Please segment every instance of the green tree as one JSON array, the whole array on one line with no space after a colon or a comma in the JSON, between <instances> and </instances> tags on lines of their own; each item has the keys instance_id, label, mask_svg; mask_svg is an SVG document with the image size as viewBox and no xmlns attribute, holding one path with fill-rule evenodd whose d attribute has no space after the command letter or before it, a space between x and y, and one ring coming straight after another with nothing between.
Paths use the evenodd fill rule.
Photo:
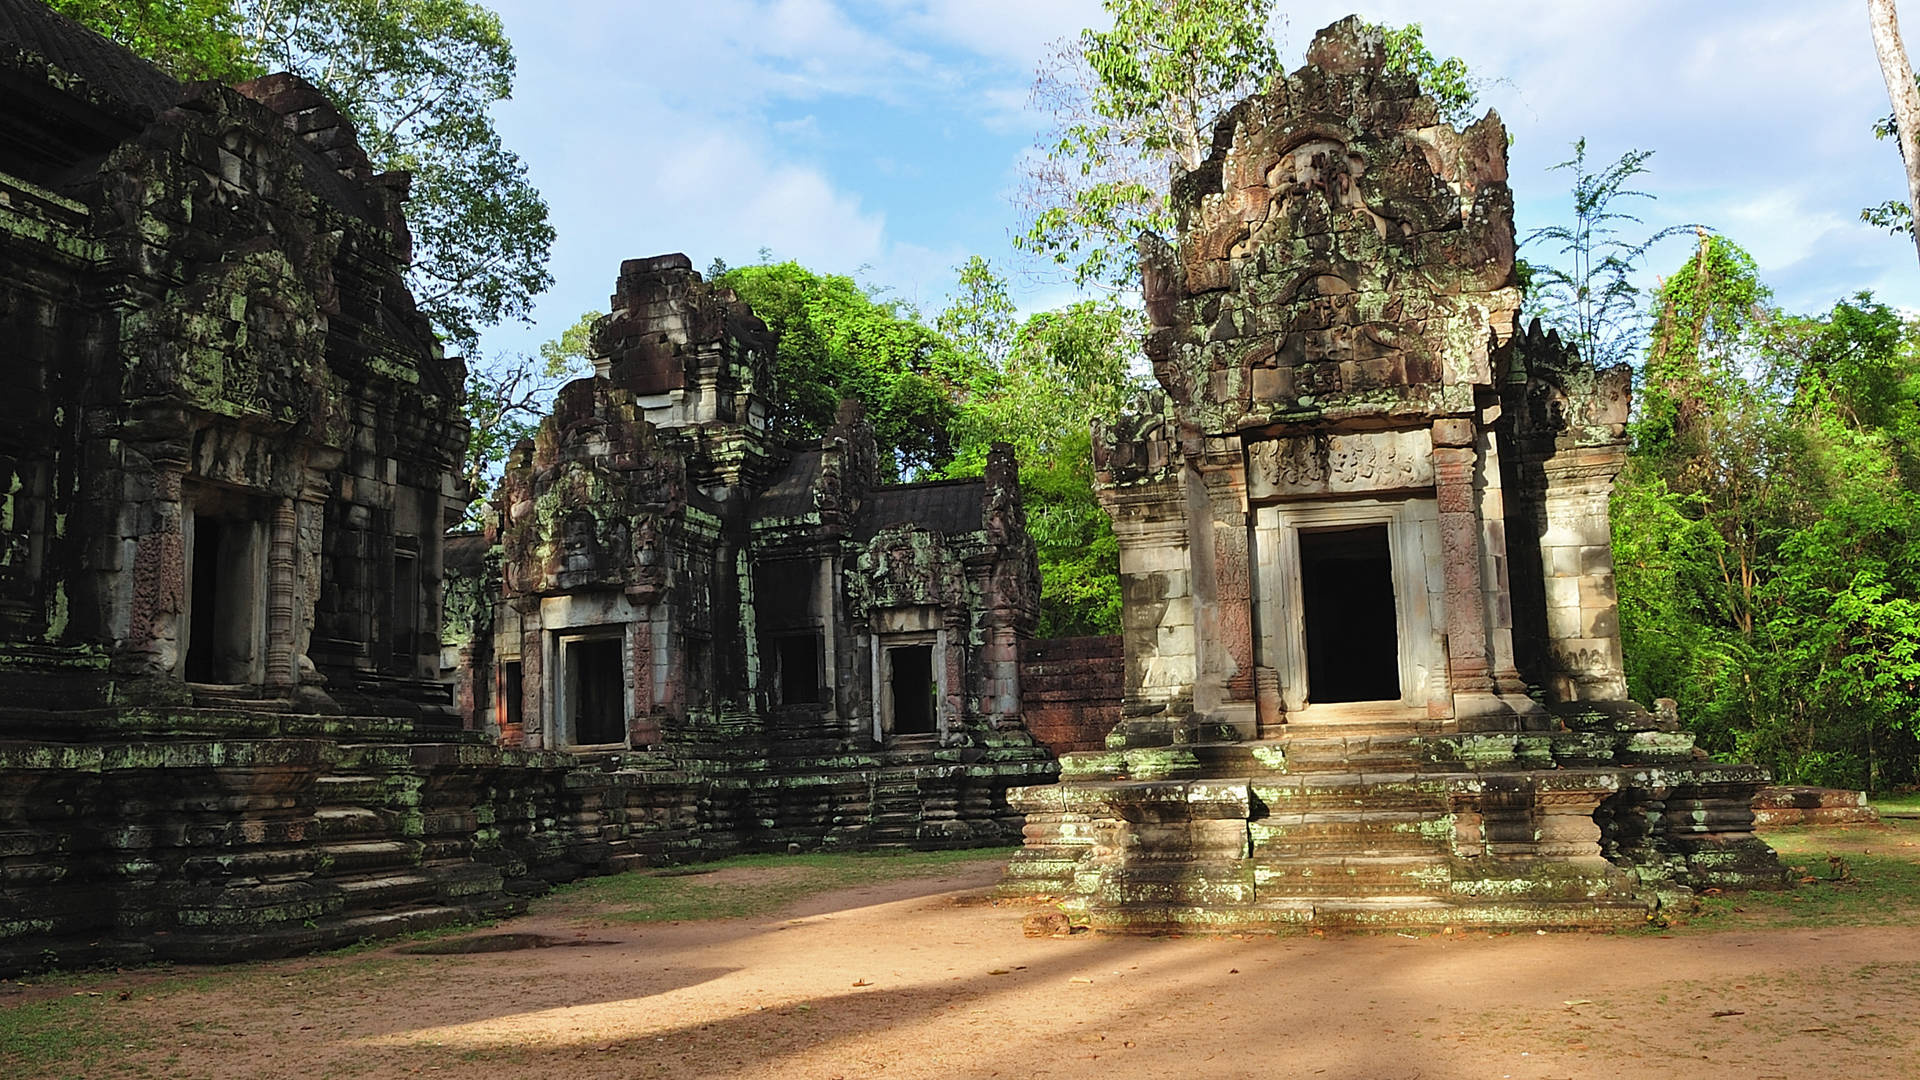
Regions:
<instances>
[{"instance_id":1,"label":"green tree","mask_svg":"<svg viewBox=\"0 0 1920 1080\"><path fill-rule=\"evenodd\" d=\"M1474 76L1465 61L1457 56L1442 58L1435 55L1425 43L1421 23L1412 23L1398 28L1385 24L1367 24L1382 35L1387 49L1387 71L1415 75L1422 90L1437 103L1443 121L1463 129L1476 120L1481 80Z\"/></svg>"},{"instance_id":2,"label":"green tree","mask_svg":"<svg viewBox=\"0 0 1920 1080\"><path fill-rule=\"evenodd\" d=\"M1168 233L1172 224L1167 205L1170 168L1195 169L1203 162L1218 114L1264 85L1279 65L1267 28L1273 13L1273 0L1102 0L1113 21L1110 30L1084 29L1077 38L1057 43L1031 91L1033 104L1051 115L1054 129L1042 139L1046 155L1031 164L1022 197L1029 224L1015 239L1016 246L1069 268L1077 285L1130 288L1138 284L1134 245L1141 232Z\"/></svg>"},{"instance_id":3,"label":"green tree","mask_svg":"<svg viewBox=\"0 0 1920 1080\"><path fill-rule=\"evenodd\" d=\"M1056 43L1033 84L1031 103L1052 118L1052 128L1040 138L1045 155L1030 162L1019 200L1027 221L1014 246L1068 269L1076 285L1125 290L1137 287L1136 242L1143 232L1170 238L1173 223L1167 200L1173 173L1196 170L1210 151L1215 124L1227 109L1264 88L1281 69L1268 29L1275 16L1275 0L1102 0L1113 26ZM1461 58L1437 58L1425 44L1419 23L1402 27L1362 24L1383 37L1390 71L1413 73L1450 123L1470 120L1479 84Z\"/></svg>"},{"instance_id":4,"label":"green tree","mask_svg":"<svg viewBox=\"0 0 1920 1080\"><path fill-rule=\"evenodd\" d=\"M1010 297L1007 283L982 256L974 255L957 270L957 293L950 305L936 319L935 326L958 349L977 358L977 366L983 370L998 370L1003 366L1015 340L1017 328L1017 309Z\"/></svg>"},{"instance_id":5,"label":"green tree","mask_svg":"<svg viewBox=\"0 0 1920 1080\"><path fill-rule=\"evenodd\" d=\"M840 399L858 399L874 429L887 480L919 479L938 473L953 456L952 424L957 404L972 376L962 355L936 330L923 324L909 305L877 299L847 276L818 274L791 261L728 269L717 282L736 291L779 336L770 413L774 427L796 440L818 439L833 423Z\"/></svg>"},{"instance_id":6,"label":"green tree","mask_svg":"<svg viewBox=\"0 0 1920 1080\"><path fill-rule=\"evenodd\" d=\"M483 528L507 457L522 440L532 437L552 405L554 393L567 381L592 373L587 354L592 325L602 313L587 312L556 339L541 344L535 356L506 356L469 363L465 388L464 412L472 429L463 464L463 478L472 497L463 527Z\"/></svg>"},{"instance_id":7,"label":"green tree","mask_svg":"<svg viewBox=\"0 0 1920 1080\"><path fill-rule=\"evenodd\" d=\"M1750 257L1724 237L1703 236L1692 257L1661 284L1632 454L1613 501L1615 561L1630 685L1638 697L1673 696L1706 748L1767 763L1785 781L1879 788L1913 780L1920 746L1920 466L1913 449L1920 426L1920 329L1863 293L1814 318L1775 309Z\"/></svg>"},{"instance_id":8,"label":"green tree","mask_svg":"<svg viewBox=\"0 0 1920 1080\"><path fill-rule=\"evenodd\" d=\"M516 61L497 14L470 0L239 0L261 63L300 74L329 94L355 122L363 145L378 170L407 170L415 177L408 217L417 245L411 277L417 303L446 337L465 350L475 348L480 327L529 316L532 299L552 283L545 265L554 237L545 202L527 179L525 166L499 139L490 114L492 103L510 98Z\"/></svg>"},{"instance_id":9,"label":"green tree","mask_svg":"<svg viewBox=\"0 0 1920 1080\"><path fill-rule=\"evenodd\" d=\"M175 78L183 80L212 79L232 83L266 74L244 38L242 17L229 0L45 0L50 7L156 64Z\"/></svg>"},{"instance_id":10,"label":"green tree","mask_svg":"<svg viewBox=\"0 0 1920 1080\"><path fill-rule=\"evenodd\" d=\"M1913 207L1920 202L1920 83L1910 62L1899 30L1894 0L1868 0L1870 30L1877 58L1889 96L1892 114L1876 128L1876 135L1895 138L1900 151L1908 182L1908 199L1905 203L1890 201L1862 212L1862 218L1897 233L1905 231L1920 245L1920 233L1913 229Z\"/></svg>"},{"instance_id":11,"label":"green tree","mask_svg":"<svg viewBox=\"0 0 1920 1080\"><path fill-rule=\"evenodd\" d=\"M1552 167L1572 172L1573 222L1536 229L1523 240L1523 246L1543 242L1554 245L1555 262L1528 261L1525 268L1529 307L1576 345L1584 357L1604 367L1636 359L1644 342L1648 318L1635 280L1649 249L1661 240L1696 226L1669 226L1640 239L1628 234L1627 226L1641 226L1641 219L1620 206L1624 199L1653 199L1652 195L1628 187L1634 177L1644 174L1652 151L1630 150L1597 172L1589 170L1586 139L1573 143L1573 157Z\"/></svg>"},{"instance_id":12,"label":"green tree","mask_svg":"<svg viewBox=\"0 0 1920 1080\"><path fill-rule=\"evenodd\" d=\"M463 351L474 351L481 328L509 319L527 319L532 299L551 283L545 264L554 238L545 202L527 179L525 166L498 138L489 109L511 95L515 59L497 14L470 0L50 0L57 9L161 64L178 77L236 80L279 69L296 73L328 93L352 120L376 171L407 170L414 176L408 217L416 245L410 279L416 301L441 334Z\"/></svg>"},{"instance_id":13,"label":"green tree","mask_svg":"<svg viewBox=\"0 0 1920 1080\"><path fill-rule=\"evenodd\" d=\"M979 475L995 442L1010 443L1019 462L1029 530L1036 544L1042 586L1039 633L1044 637L1118 632L1120 604L1117 543L1109 518L1093 493L1091 421L1117 412L1139 383L1132 373L1138 358L1139 315L1113 300L1091 300L1033 316L1017 327L995 320L1007 333L956 338L958 348L975 350L975 392L960 405L955 421L956 452L946 474L957 477ZM974 277L940 318L941 325L978 326L991 313L1008 313L1004 287L977 258L962 269L962 278ZM986 340L1005 349L995 361L978 342Z\"/></svg>"}]
</instances>

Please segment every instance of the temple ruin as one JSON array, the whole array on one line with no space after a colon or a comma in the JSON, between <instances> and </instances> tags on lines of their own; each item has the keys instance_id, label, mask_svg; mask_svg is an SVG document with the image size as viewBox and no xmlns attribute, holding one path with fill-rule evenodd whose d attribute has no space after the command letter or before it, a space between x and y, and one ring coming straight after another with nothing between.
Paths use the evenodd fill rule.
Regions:
<instances>
[{"instance_id":1,"label":"temple ruin","mask_svg":"<svg viewBox=\"0 0 1920 1080\"><path fill-rule=\"evenodd\" d=\"M1520 330L1506 133L1496 115L1456 132L1408 75L1387 71L1381 38L1352 18L1320 33L1304 67L1222 117L1205 164L1173 182L1179 246L1142 240L1148 352L1161 392L1096 433L1097 485L1120 538L1126 663L1123 717L1101 749L1062 756L1062 784L1019 791L1028 843L1009 871L1012 891L1064 897L1070 913L1099 929L1254 928L1288 924L1599 924L1640 921L1672 889L1778 882L1780 867L1753 833L1748 803L1765 772L1706 762L1674 719L1626 699L1610 550L1607 497L1625 458L1630 379L1626 367L1597 371L1551 334Z\"/></svg>"},{"instance_id":2,"label":"temple ruin","mask_svg":"<svg viewBox=\"0 0 1920 1080\"><path fill-rule=\"evenodd\" d=\"M600 372L565 388L538 440L516 452L495 536L445 535L463 513L464 364L444 355L406 286L408 176L373 173L349 120L299 78L184 84L32 0L0 0L0 424L0 974L55 964L268 956L515 911L554 882L666 860L825 845L945 846L1005 842L1022 827L1005 791L1053 777L1053 759L1020 725L1018 642L1031 631L1037 584L1012 460L997 452L981 480L881 485L871 433L852 411L819 443L794 448L765 422L771 336L744 304L700 281L682 255L628 263L596 340Z\"/></svg>"},{"instance_id":3,"label":"temple ruin","mask_svg":"<svg viewBox=\"0 0 1920 1080\"><path fill-rule=\"evenodd\" d=\"M703 777L711 845L985 843L1017 838L1021 820L1006 807L1005 789L1053 776L1052 758L1022 728L1018 647L1036 622L1038 579L1010 451L995 447L980 479L882 485L873 435L852 401L818 443L792 447L767 423L774 339L743 301L701 279L678 254L627 261L591 344L596 375L567 384L534 440L514 450L501 488L495 567L469 562L467 572L488 575L470 622L459 627L475 721L509 746L564 749L639 771L691 771Z\"/></svg>"}]
</instances>

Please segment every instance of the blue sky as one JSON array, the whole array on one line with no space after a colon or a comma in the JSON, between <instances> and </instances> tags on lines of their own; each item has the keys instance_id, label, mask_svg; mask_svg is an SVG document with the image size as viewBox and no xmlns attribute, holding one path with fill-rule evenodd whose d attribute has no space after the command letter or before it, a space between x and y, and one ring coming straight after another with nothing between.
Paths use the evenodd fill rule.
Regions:
<instances>
[{"instance_id":1,"label":"blue sky","mask_svg":"<svg viewBox=\"0 0 1920 1080\"><path fill-rule=\"evenodd\" d=\"M821 270L853 274L935 312L952 284L952 268L975 252L1014 272L1018 301L1033 311L1071 298L1059 281L1023 269L1008 243L1021 164L1044 120L1025 108L1035 66L1052 42L1103 20L1097 0L495 0L520 59L516 98L498 107L500 129L548 200L559 236L535 326L503 325L484 336L484 354L530 350L589 309L604 309L621 259L684 250L700 268L717 256L735 264L755 261L762 248ZM1567 178L1547 170L1583 135L1599 163L1633 147L1656 151L1642 186L1660 198L1638 206L1648 225L1705 222L1749 248L1785 306L1814 312L1863 287L1907 308L1920 308L1920 278L1912 245L1857 222L1858 209L1904 193L1897 149L1872 137L1871 123L1888 111L1861 4L1836 0L1460 0L1384 0L1356 10L1349 1L1288 3L1273 30L1289 67L1297 65L1314 30L1353 11L1378 22L1421 22L1434 52L1458 55L1488 81L1482 105L1498 109L1513 135L1512 178L1521 233L1565 217ZM1668 271L1687 256L1687 240L1673 240L1652 254L1650 271Z\"/></svg>"}]
</instances>

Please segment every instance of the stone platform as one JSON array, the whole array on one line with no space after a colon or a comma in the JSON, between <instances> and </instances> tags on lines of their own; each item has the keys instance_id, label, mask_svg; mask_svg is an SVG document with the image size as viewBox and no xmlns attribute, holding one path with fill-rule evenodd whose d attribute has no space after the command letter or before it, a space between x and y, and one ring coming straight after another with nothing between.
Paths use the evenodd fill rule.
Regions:
<instances>
[{"instance_id":1,"label":"stone platform","mask_svg":"<svg viewBox=\"0 0 1920 1080\"><path fill-rule=\"evenodd\" d=\"M1027 845L1011 862L1004 893L1056 897L1074 921L1098 930L1126 932L1258 931L1308 925L1371 928L1438 926L1606 927L1644 924L1690 887L1776 887L1784 879L1771 849L1753 835L1749 801L1768 776L1756 767L1714 764L1694 757L1691 736L1657 728L1464 734L1441 732L1437 723L1292 724L1282 737L1258 741L1125 746L1063 756L1061 784L1013 791L1011 805L1027 813Z\"/></svg>"},{"instance_id":2,"label":"stone platform","mask_svg":"<svg viewBox=\"0 0 1920 1080\"><path fill-rule=\"evenodd\" d=\"M0 973L55 966L171 960L205 962L291 954L462 921L515 913L552 883L658 861L697 845L701 785L691 777L598 770L569 754L504 750L465 733L416 731L406 721L213 710L121 711L59 715L63 738L42 737L32 714L13 712L0 721Z\"/></svg>"},{"instance_id":3,"label":"stone platform","mask_svg":"<svg viewBox=\"0 0 1920 1080\"><path fill-rule=\"evenodd\" d=\"M1866 824L1879 822L1879 816L1862 791L1804 786L1768 786L1756 793L1752 804L1757 825L1772 827L1818 825Z\"/></svg>"},{"instance_id":4,"label":"stone platform","mask_svg":"<svg viewBox=\"0 0 1920 1080\"><path fill-rule=\"evenodd\" d=\"M555 883L644 866L790 848L935 848L1007 843L1019 837L1020 816L1007 808L1006 789L1052 778L1053 760L1023 737L985 748L904 747L864 754L723 754L720 746L594 756L503 748L478 733L424 728L404 719L187 708L44 712L0 709L0 975L41 968L153 961L218 962L293 954L516 912Z\"/></svg>"}]
</instances>

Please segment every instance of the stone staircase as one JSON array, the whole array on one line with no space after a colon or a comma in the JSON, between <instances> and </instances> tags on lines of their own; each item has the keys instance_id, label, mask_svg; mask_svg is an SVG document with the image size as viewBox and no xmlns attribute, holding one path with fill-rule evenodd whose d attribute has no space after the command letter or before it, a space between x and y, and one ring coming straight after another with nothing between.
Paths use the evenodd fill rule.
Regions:
<instances>
[{"instance_id":1,"label":"stone staircase","mask_svg":"<svg viewBox=\"0 0 1920 1080\"><path fill-rule=\"evenodd\" d=\"M1601 739L1573 731L1450 735L1428 724L1293 724L1280 739L1129 746L1065 755L1060 786L1017 790L1011 803L1027 813L1027 846L1012 860L1003 892L1059 899L1072 917L1097 929L1132 931L1273 929L1284 926L1617 926L1642 924L1663 899L1684 888L1688 871L1710 875L1731 860L1751 878L1779 874L1770 854L1733 812L1763 777L1759 770L1698 762L1687 740L1645 739L1641 731L1614 732ZM1661 835L1603 837L1601 805L1621 793L1627 758L1651 791L1718 808L1717 828L1689 859L1684 842L1669 853L1670 881L1646 881L1609 861L1606 848ZM1638 807L1624 816L1643 823L1667 813L1664 805ZM1690 809L1676 808L1687 821L1705 820Z\"/></svg>"}]
</instances>

